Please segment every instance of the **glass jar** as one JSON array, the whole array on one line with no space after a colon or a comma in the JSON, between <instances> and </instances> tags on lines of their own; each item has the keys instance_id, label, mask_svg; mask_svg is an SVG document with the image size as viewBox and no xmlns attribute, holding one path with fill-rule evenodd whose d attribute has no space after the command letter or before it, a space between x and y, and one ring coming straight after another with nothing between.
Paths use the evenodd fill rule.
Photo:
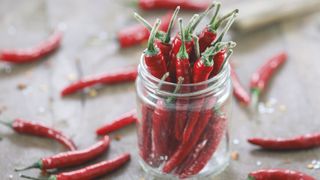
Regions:
<instances>
[{"instance_id":1,"label":"glass jar","mask_svg":"<svg viewBox=\"0 0 320 180\"><path fill-rule=\"evenodd\" d=\"M138 69L138 77L136 81L137 105L138 119L137 128L140 163L144 170L153 177L168 179L177 179L186 178L195 179L214 176L224 170L228 164L229 160L228 120L230 119L231 107L231 102L230 97L232 89L230 77L230 66L226 63L221 72L213 78L203 82L195 84L183 84L179 85L175 83L164 82L150 74L147 70L142 56Z\"/></svg>"}]
</instances>

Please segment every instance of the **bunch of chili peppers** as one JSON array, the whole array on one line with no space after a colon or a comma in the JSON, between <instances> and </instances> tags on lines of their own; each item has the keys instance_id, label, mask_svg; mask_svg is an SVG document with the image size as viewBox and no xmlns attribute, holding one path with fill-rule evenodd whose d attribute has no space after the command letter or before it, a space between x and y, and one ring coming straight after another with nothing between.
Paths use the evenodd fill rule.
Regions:
<instances>
[{"instance_id":1,"label":"bunch of chili peppers","mask_svg":"<svg viewBox=\"0 0 320 180\"><path fill-rule=\"evenodd\" d=\"M94 159L103 153L108 149L110 142L109 136L105 136L98 142L92 146L86 149L82 150L78 150L73 141L61 132L53 128L48 127L44 125L18 118L10 122L0 121L0 123L5 125L11 128L18 133L36 136L44 138L54 139L63 145L67 147L69 151L60 153L52 156L41 158L37 161L31 165L25 168L20 169L16 169L16 171L24 171L30 169L37 168L45 171L52 169L60 169L68 167L78 166L89 161ZM125 153L112 160L100 162L86 167L78 170L67 172L60 173L56 175L52 175L45 179L52 180L82 179L90 179L101 176L112 171L117 169L123 165L130 160L130 154ZM22 177L29 179L39 179L37 178L29 177L29 176L22 175ZM122 127L118 125L115 129ZM133 111L131 114L136 112Z\"/></svg>"},{"instance_id":2,"label":"bunch of chili peppers","mask_svg":"<svg viewBox=\"0 0 320 180\"><path fill-rule=\"evenodd\" d=\"M139 147L140 155L149 166L160 168L165 173L172 173L182 178L189 177L198 173L205 167L217 149L225 132L227 119L223 113L213 113L213 109L216 103L216 99L212 97L196 99L178 98L158 99L154 108L143 104L141 108L142 114L139 123ZM239 11L235 10L219 18L218 17L220 7L220 3L212 3L202 14L195 14L185 26L183 24L183 19L179 17L179 32L171 38L171 29L180 8L178 5L173 15L168 30L165 32L158 29L161 24L161 20L157 19L153 26L136 13L135 17L151 31L146 50L143 52L144 64L149 73L160 80L177 84L175 91L165 85L163 86L159 85L159 89L163 89L175 93L182 93L195 92L203 89L207 87L189 88L181 84L193 84L203 82L215 77L228 65L227 61L233 53L232 49L235 45L233 41L227 42L223 42L223 38L233 23ZM199 23L215 6L215 13L205 28L198 34L194 32ZM188 107L195 104L197 108L188 111ZM169 104L175 104L174 110L169 108Z\"/></svg>"}]
</instances>

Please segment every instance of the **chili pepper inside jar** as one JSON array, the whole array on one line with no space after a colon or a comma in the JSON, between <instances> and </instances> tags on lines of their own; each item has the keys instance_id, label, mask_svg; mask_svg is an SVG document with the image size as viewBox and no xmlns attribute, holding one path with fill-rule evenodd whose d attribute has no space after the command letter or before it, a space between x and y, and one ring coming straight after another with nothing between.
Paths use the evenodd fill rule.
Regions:
<instances>
[{"instance_id":1,"label":"chili pepper inside jar","mask_svg":"<svg viewBox=\"0 0 320 180\"><path fill-rule=\"evenodd\" d=\"M219 74L203 82L188 84L183 83L184 78L179 78L179 83L170 83L165 76L161 80L150 74L145 63L143 54L138 69L138 76L136 82L137 104L137 112L138 118L137 125L138 143L140 163L144 170L149 174L158 178L170 179L193 178L201 178L210 177L220 172L228 165L229 157L228 120L230 120L231 102L230 98L232 88L230 76L230 66L226 62Z\"/></svg>"}]
</instances>

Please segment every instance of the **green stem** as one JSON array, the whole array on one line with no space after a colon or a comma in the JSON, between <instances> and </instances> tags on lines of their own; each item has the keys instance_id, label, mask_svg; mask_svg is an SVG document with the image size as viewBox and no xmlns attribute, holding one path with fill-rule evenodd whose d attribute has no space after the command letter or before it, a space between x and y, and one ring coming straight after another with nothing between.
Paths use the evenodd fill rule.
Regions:
<instances>
[{"instance_id":1,"label":"green stem","mask_svg":"<svg viewBox=\"0 0 320 180\"><path fill-rule=\"evenodd\" d=\"M190 34L190 30L194 23L195 22L198 20L199 16L199 14L194 14L191 18L186 26L184 35L187 42L188 41L189 41L191 37Z\"/></svg>"},{"instance_id":2,"label":"green stem","mask_svg":"<svg viewBox=\"0 0 320 180\"><path fill-rule=\"evenodd\" d=\"M14 170L17 172L19 172L27 170L36 168L41 169L42 168L42 164L41 161L39 161L27 167L19 169L17 168Z\"/></svg>"},{"instance_id":3,"label":"green stem","mask_svg":"<svg viewBox=\"0 0 320 180\"><path fill-rule=\"evenodd\" d=\"M217 43L222 41L223 38L228 31L238 15L238 13L234 13L231 18L226 25L222 32L219 36L212 44L213 46Z\"/></svg>"},{"instance_id":4,"label":"green stem","mask_svg":"<svg viewBox=\"0 0 320 180\"><path fill-rule=\"evenodd\" d=\"M231 49L230 48L225 59L221 67L218 71L219 74L221 71L227 63L228 62L230 58L233 53L233 50Z\"/></svg>"},{"instance_id":5,"label":"green stem","mask_svg":"<svg viewBox=\"0 0 320 180\"><path fill-rule=\"evenodd\" d=\"M147 54L154 54L158 53L157 47L155 46L154 42L155 36L157 32L161 22L160 19L157 19L155 24L151 31L148 41L147 48Z\"/></svg>"},{"instance_id":6,"label":"green stem","mask_svg":"<svg viewBox=\"0 0 320 180\"><path fill-rule=\"evenodd\" d=\"M21 178L29 179L34 180L51 180L48 178L37 178L25 175L20 175Z\"/></svg>"},{"instance_id":7,"label":"green stem","mask_svg":"<svg viewBox=\"0 0 320 180\"><path fill-rule=\"evenodd\" d=\"M162 86L165 81L165 78L166 80L169 76L169 72L166 72L162 77L158 85L158 87L156 91L156 94L158 94Z\"/></svg>"},{"instance_id":8,"label":"green stem","mask_svg":"<svg viewBox=\"0 0 320 180\"><path fill-rule=\"evenodd\" d=\"M217 18L219 11L220 11L221 3L217 3L216 6L217 6L216 9L215 13L209 23L209 26L212 26L215 22Z\"/></svg>"},{"instance_id":9,"label":"green stem","mask_svg":"<svg viewBox=\"0 0 320 180\"><path fill-rule=\"evenodd\" d=\"M252 110L256 110L257 109L258 101L259 103L259 98L261 91L257 88L252 88L251 93L251 108Z\"/></svg>"},{"instance_id":10,"label":"green stem","mask_svg":"<svg viewBox=\"0 0 320 180\"><path fill-rule=\"evenodd\" d=\"M183 18L179 18L179 26L180 30L181 42L181 46L177 55L177 59L178 58L182 59L180 58L187 59L188 57L188 55L185 44L186 40L185 39L185 33L183 28L182 19Z\"/></svg>"},{"instance_id":11,"label":"green stem","mask_svg":"<svg viewBox=\"0 0 320 180\"><path fill-rule=\"evenodd\" d=\"M152 31L152 25L150 23L137 13L134 13L134 16L136 19L138 21L142 24L150 31ZM159 31L156 33L156 37L160 39L163 38L164 34L164 33Z\"/></svg>"},{"instance_id":12,"label":"green stem","mask_svg":"<svg viewBox=\"0 0 320 180\"><path fill-rule=\"evenodd\" d=\"M173 92L173 94L175 94L179 91L184 80L184 78L182 77L178 77L178 80L177 85ZM172 102L175 98L171 96L172 97L168 97L166 101L168 103Z\"/></svg>"},{"instance_id":13,"label":"green stem","mask_svg":"<svg viewBox=\"0 0 320 180\"><path fill-rule=\"evenodd\" d=\"M169 43L171 39L171 34L172 28L179 12L180 10L180 6L177 6L177 7L174 12L171 18L167 32L164 39L164 43Z\"/></svg>"},{"instance_id":14,"label":"green stem","mask_svg":"<svg viewBox=\"0 0 320 180\"><path fill-rule=\"evenodd\" d=\"M197 60L200 56L200 51L199 42L199 38L198 37L194 35L193 37L194 43L195 52L196 58Z\"/></svg>"},{"instance_id":15,"label":"green stem","mask_svg":"<svg viewBox=\"0 0 320 180\"><path fill-rule=\"evenodd\" d=\"M217 30L223 22L224 21L229 18L234 14L240 13L239 12L239 11L240 10L236 9L231 12L220 18L217 22L218 23L214 23L212 28L215 30Z\"/></svg>"},{"instance_id":16,"label":"green stem","mask_svg":"<svg viewBox=\"0 0 320 180\"><path fill-rule=\"evenodd\" d=\"M255 178L249 175L247 179L248 180L255 180Z\"/></svg>"},{"instance_id":17,"label":"green stem","mask_svg":"<svg viewBox=\"0 0 320 180\"><path fill-rule=\"evenodd\" d=\"M201 21L209 12L215 5L215 3L212 4L202 13L200 15L195 21L190 28L189 33L193 33L195 29Z\"/></svg>"},{"instance_id":18,"label":"green stem","mask_svg":"<svg viewBox=\"0 0 320 180\"><path fill-rule=\"evenodd\" d=\"M4 125L10 128L12 128L12 122L10 122L0 121L0 124Z\"/></svg>"}]
</instances>

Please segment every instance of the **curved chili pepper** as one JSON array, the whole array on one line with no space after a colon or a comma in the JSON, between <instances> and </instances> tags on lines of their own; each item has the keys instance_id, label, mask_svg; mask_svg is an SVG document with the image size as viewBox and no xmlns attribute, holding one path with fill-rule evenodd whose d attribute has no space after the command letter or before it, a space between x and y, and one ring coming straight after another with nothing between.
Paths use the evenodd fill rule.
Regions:
<instances>
[{"instance_id":1,"label":"curved chili pepper","mask_svg":"<svg viewBox=\"0 0 320 180\"><path fill-rule=\"evenodd\" d=\"M144 52L144 61L147 67L147 70L154 76L159 79L167 72L166 62L165 62L163 54L161 52L156 46L154 42L155 36L157 32L158 28L160 24L160 20L158 18L151 32L148 42L148 46L146 50Z\"/></svg>"},{"instance_id":2,"label":"curved chili pepper","mask_svg":"<svg viewBox=\"0 0 320 180\"><path fill-rule=\"evenodd\" d=\"M78 165L81 165L86 162L93 159L98 156L100 155L108 149L110 143L110 139L109 136L104 136L101 140L92 146L86 149L62 153L60 153L56 155L42 158L38 161L30 166L22 169L15 169L15 171L24 171L30 169L36 168L44 170L51 169L70 167Z\"/></svg>"},{"instance_id":3,"label":"curved chili pepper","mask_svg":"<svg viewBox=\"0 0 320 180\"><path fill-rule=\"evenodd\" d=\"M138 5L140 9L145 10L167 9L174 9L178 6L185 10L199 11L204 10L209 6L209 2L195 2L188 0L138 0Z\"/></svg>"},{"instance_id":4,"label":"curved chili pepper","mask_svg":"<svg viewBox=\"0 0 320 180\"><path fill-rule=\"evenodd\" d=\"M153 163L150 159L149 161L152 151L152 116L151 116L154 111L155 110L151 107L145 104L143 104L141 108L141 122L138 120L137 126L141 126L141 127L137 129L141 129L137 132L139 133L138 139L139 153L142 158L145 162L149 162ZM150 164L151 166L153 165L151 164Z\"/></svg>"},{"instance_id":5,"label":"curved chili pepper","mask_svg":"<svg viewBox=\"0 0 320 180\"><path fill-rule=\"evenodd\" d=\"M63 35L63 33L59 31L56 31L46 40L42 42L38 45L34 47L27 49L6 49L0 50L0 60L13 63L26 63L38 60L46 56L54 51L60 46Z\"/></svg>"},{"instance_id":6,"label":"curved chili pepper","mask_svg":"<svg viewBox=\"0 0 320 180\"><path fill-rule=\"evenodd\" d=\"M236 73L233 67L231 65L231 76L233 87L233 94L238 101L245 106L247 106L249 105L251 100L250 101L250 96L246 90L244 88L239 79L239 78Z\"/></svg>"},{"instance_id":7,"label":"curved chili pepper","mask_svg":"<svg viewBox=\"0 0 320 180\"><path fill-rule=\"evenodd\" d=\"M312 134L308 134L290 138L284 139L286 138L267 139L269 138L251 138L247 140L252 144L257 145L265 149L276 150L293 150L308 149L320 146L320 133L316 133Z\"/></svg>"},{"instance_id":8,"label":"curved chili pepper","mask_svg":"<svg viewBox=\"0 0 320 180\"><path fill-rule=\"evenodd\" d=\"M166 99L158 99L152 118L153 122L153 136L154 152L157 163L158 164L162 163L165 159L162 157L169 157L171 154L171 149L172 148L167 145L173 146L173 144L169 142L171 142L172 141L170 136L172 129L171 127L174 122L172 122L174 114L173 111L168 108L168 106L174 99L170 97ZM174 94L178 92L182 83L184 79L181 76L178 81L177 85L173 93L175 93ZM162 79L162 80L166 79L166 77L170 75L167 73ZM160 89L161 88L161 84L160 83L159 88Z\"/></svg>"},{"instance_id":9,"label":"curved chili pepper","mask_svg":"<svg viewBox=\"0 0 320 180\"><path fill-rule=\"evenodd\" d=\"M121 48L125 48L140 44L147 41L149 37L150 33L148 29L142 25L138 24L121 30L118 32L117 37L119 44ZM169 12L161 18L161 24L159 27L160 30L165 31L168 29L172 15L172 12Z\"/></svg>"},{"instance_id":10,"label":"curved chili pepper","mask_svg":"<svg viewBox=\"0 0 320 180\"><path fill-rule=\"evenodd\" d=\"M251 91L251 98L253 107L256 107L260 94L264 91L271 78L276 71L277 70L281 67L281 65L285 63L288 57L287 53L286 52L282 52L278 54L271 58L256 71L251 77L250 85Z\"/></svg>"},{"instance_id":11,"label":"curved chili pepper","mask_svg":"<svg viewBox=\"0 0 320 180\"><path fill-rule=\"evenodd\" d=\"M255 171L250 173L248 177L248 180L316 180L316 179L308 175L301 172L291 170L283 169L263 169L261 170Z\"/></svg>"},{"instance_id":12,"label":"curved chili pepper","mask_svg":"<svg viewBox=\"0 0 320 180\"><path fill-rule=\"evenodd\" d=\"M196 129L197 129L192 136L189 141L183 142L178 147L178 148L165 164L163 168L163 172L169 173L170 172L175 168L179 166L192 151L196 145L198 141L206 127L208 122L212 116L213 115L212 110L211 108L204 110L200 117L198 123L197 121ZM207 100L208 107L213 107L213 106L216 102L215 98L211 98Z\"/></svg>"},{"instance_id":13,"label":"curved chili pepper","mask_svg":"<svg viewBox=\"0 0 320 180\"><path fill-rule=\"evenodd\" d=\"M44 137L56 140L57 141L63 145L69 150L76 150L77 148L72 140L65 136L62 132L38 123L33 122L24 120L19 118L18 118L16 119L15 119L11 122L4 122L0 121L0 123L6 125L11 128L15 131L19 133L24 134L32 135L40 137Z\"/></svg>"},{"instance_id":14,"label":"curved chili pepper","mask_svg":"<svg viewBox=\"0 0 320 180\"><path fill-rule=\"evenodd\" d=\"M131 124L135 123L137 120L136 113L136 109L134 109L124 114L113 121L114 122L108 123L106 124L96 130L96 134L99 135L104 135L120 129Z\"/></svg>"},{"instance_id":15,"label":"curved chili pepper","mask_svg":"<svg viewBox=\"0 0 320 180\"><path fill-rule=\"evenodd\" d=\"M91 165L84 168L73 171L60 173L56 175L51 175L50 177L46 178L45 179L48 180L84 180L93 179L118 169L130 160L130 154L126 153L125 153L115 158L107 161L103 161L96 164ZM42 179L30 177L29 176L21 175L22 178L37 180L44 180L44 179L43 177Z\"/></svg>"},{"instance_id":16,"label":"curved chili pepper","mask_svg":"<svg viewBox=\"0 0 320 180\"><path fill-rule=\"evenodd\" d=\"M216 151L225 131L226 123L226 117L222 116L213 116L208 126L208 128L204 135L203 139L200 139L200 143L205 143L205 144L198 156L194 160L190 162L189 166L185 167L183 171L180 175L181 178L185 178L194 175L198 173L205 167L212 156Z\"/></svg>"},{"instance_id":17,"label":"curved chili pepper","mask_svg":"<svg viewBox=\"0 0 320 180\"><path fill-rule=\"evenodd\" d=\"M210 75L210 74L213 69L214 63L212 59L212 57L228 44L223 44L217 43L216 47L207 49L202 57L197 60L193 69L193 83L197 83L202 82L207 80ZM192 103L194 107L190 113L189 114L189 118L183 132L183 141L188 141L192 133L195 129L194 128L197 122L200 115L200 112L204 104L204 98L200 98L198 99L194 99ZM205 86L200 86L193 90L197 91L205 88Z\"/></svg>"},{"instance_id":18,"label":"curved chili pepper","mask_svg":"<svg viewBox=\"0 0 320 180\"><path fill-rule=\"evenodd\" d=\"M181 48L182 42L181 34L177 33L172 42L171 58L169 64L169 70L171 78L173 81L176 80L177 77L175 77L176 73L176 67L177 55L179 52ZM195 14L188 23L188 24L184 31L185 31L184 33L185 39L184 44L188 55L191 54L194 46L194 42L191 35L188 30L190 29L193 24L193 22L197 20L199 16L198 14Z\"/></svg>"},{"instance_id":19,"label":"curved chili pepper","mask_svg":"<svg viewBox=\"0 0 320 180\"><path fill-rule=\"evenodd\" d=\"M107 73L95 76L89 77L84 78L69 85L62 90L61 95L61 96L65 96L76 92L85 88L93 86L97 84L104 84L109 85L127 82L131 82L135 81L136 78L138 73L137 72L137 68L125 68L127 69L120 70L116 72L111 73Z\"/></svg>"},{"instance_id":20,"label":"curved chili pepper","mask_svg":"<svg viewBox=\"0 0 320 180\"><path fill-rule=\"evenodd\" d=\"M184 30L182 26L182 20L180 17L179 21L180 31L182 40L182 44L180 49L176 57L176 66L175 64L176 70L176 77L180 77L184 78L183 84L190 84L191 82L191 72L190 67L189 56L186 49L185 43L185 34ZM187 108L189 100L185 98L178 98L176 102L175 127L175 132L177 140L181 140L184 127L185 127L187 119ZM180 92L183 93L187 93L191 90L187 87L182 87Z\"/></svg>"}]
</instances>

